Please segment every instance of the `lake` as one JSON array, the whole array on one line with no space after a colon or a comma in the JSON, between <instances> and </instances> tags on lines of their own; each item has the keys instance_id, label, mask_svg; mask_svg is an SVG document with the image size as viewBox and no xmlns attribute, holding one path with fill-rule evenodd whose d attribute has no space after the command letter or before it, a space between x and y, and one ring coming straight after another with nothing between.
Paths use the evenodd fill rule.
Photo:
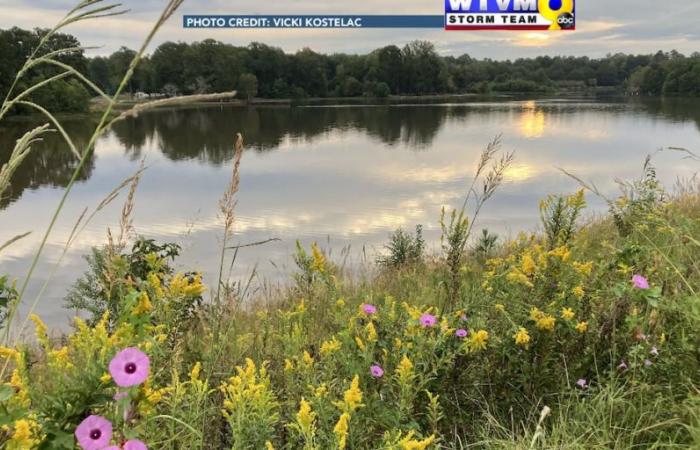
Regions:
<instances>
[{"instance_id":1,"label":"lake","mask_svg":"<svg viewBox=\"0 0 700 450\"><path fill-rule=\"evenodd\" d=\"M229 180L235 132L241 132L245 138L234 245L276 238L281 240L240 250L231 277L246 278L256 269L258 281L283 282L295 268L291 258L297 238L307 246L316 241L338 259L345 256L349 267L362 267L380 252L390 233L399 226L410 230L422 223L431 250L438 251L440 210L443 205L460 206L481 150L496 134L503 133L503 150L516 150L516 162L506 173L506 182L484 209L475 229L487 228L505 238L538 228L538 201L549 193L569 193L577 189L577 183L559 171L560 167L596 184L607 195L617 192L616 179L638 178L646 155L666 146L679 146L700 152L700 100L667 99L659 100L536 99L433 104L272 107L209 106L154 111L121 123L100 140L53 231L25 301L31 302L58 259L76 220L86 206L93 210L111 190L136 171L143 158L148 166L137 189L133 221L139 235L182 244L182 254L176 264L179 269L203 271L207 283L215 283L222 230L217 203ZM0 243L29 230L34 233L0 253L0 273L20 278L26 273L46 225L78 162L55 135L36 148L16 174L8 197L0 201ZM50 325L62 327L74 313L61 308L66 291L87 266L83 258L93 246L105 244L108 226L117 232L125 192L91 221L68 252L37 309ZM700 165L671 150L653 156L660 178L670 188L677 178L692 177ZM32 124L14 119L0 126L0 164L7 160L15 139ZM85 144L97 119L93 117L68 118L64 126L76 142ZM590 215L605 211L603 202L588 195Z\"/></svg>"}]
</instances>

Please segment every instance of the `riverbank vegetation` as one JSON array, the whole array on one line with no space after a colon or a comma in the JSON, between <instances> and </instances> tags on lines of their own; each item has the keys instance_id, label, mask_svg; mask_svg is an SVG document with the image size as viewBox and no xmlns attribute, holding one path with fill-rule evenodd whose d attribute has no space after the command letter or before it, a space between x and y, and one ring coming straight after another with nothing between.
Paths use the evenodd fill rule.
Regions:
<instances>
[{"instance_id":1,"label":"riverbank vegetation","mask_svg":"<svg viewBox=\"0 0 700 450\"><path fill-rule=\"evenodd\" d=\"M641 179L622 184L620 197L608 200L607 216L585 221L586 195L603 195L582 179L580 192L546 197L540 204L541 230L504 241L488 231L474 233L479 212L498 189L515 155L501 152L498 137L484 149L462 203L445 208L438 220L443 235L438 250L428 252L419 226L414 233L396 230L376 264L354 273L335 261L319 245L297 246L295 275L286 287L253 290L249 281L230 280L224 274L240 248L229 246L236 229L236 207L244 149L242 136L236 135L230 179L219 202L223 240L216 252L221 269L217 279L205 280L199 272L176 272L172 266L180 247L137 237L131 220L144 167L116 187L96 208L80 215L66 245L68 249L94 215L124 190L128 191L118 227L107 233L106 244L93 252L88 273L76 283L65 304L83 311L69 333L53 334L33 312L54 273L50 273L32 305L27 305L26 288L65 201L93 151L95 142L115 123L152 107L178 102L228 98L234 93L145 103L114 118L110 113L134 71L128 71L111 97L96 86L89 86L108 101L106 110L84 146L71 140L53 114L26 98L35 85L20 84L37 57L34 52L20 69L0 110L0 120L18 103L39 110L48 122L29 131L17 141L8 163L0 167L0 196L37 141L53 128L79 161L25 278L18 284L0 277L0 317L3 321L0 355L0 447L10 449L310 449L617 448L697 448L700 444L700 266L700 188L693 179L668 192L660 185L650 159L645 162ZM94 0L83 0L55 27L112 13L114 7ZM171 0L129 66L135 68L154 35L182 3ZM26 322L32 322L36 339L22 339ZM25 324L17 312L19 303L30 308ZM0 251L26 237L25 233L0 244ZM82 80L80 73L66 64L65 72ZM51 32L38 43L40 49L51 37Z\"/></svg>"},{"instance_id":2,"label":"riverbank vegetation","mask_svg":"<svg viewBox=\"0 0 700 450\"><path fill-rule=\"evenodd\" d=\"M440 56L431 42L414 41L401 48L393 45L380 48L365 55L334 54L324 55L307 48L291 54L261 43L240 47L209 39L195 43L167 42L157 47L152 55L143 57L124 89L124 93L168 95L198 94L238 90L240 98L282 99L409 96L421 95L508 92L530 93L591 92L601 91L620 94L654 96L700 96L700 55L685 56L675 51L650 55L631 55L617 54L598 59L585 57L543 57L502 61L473 58L466 54L459 56ZM122 48L108 56L86 57L82 50L55 56L59 61L70 64L86 74L104 93L114 93L136 52L127 48ZM29 31L13 28L0 31L0 58L5 62L0 71L0 96L4 96L16 71L20 69L28 53L48 30ZM52 83L32 95L53 111L86 111L90 95L79 81L67 79ZM77 38L66 34L55 34L43 49L46 54L61 47L80 47ZM43 64L33 67L27 82L34 82L59 74L60 66Z\"/></svg>"}]
</instances>

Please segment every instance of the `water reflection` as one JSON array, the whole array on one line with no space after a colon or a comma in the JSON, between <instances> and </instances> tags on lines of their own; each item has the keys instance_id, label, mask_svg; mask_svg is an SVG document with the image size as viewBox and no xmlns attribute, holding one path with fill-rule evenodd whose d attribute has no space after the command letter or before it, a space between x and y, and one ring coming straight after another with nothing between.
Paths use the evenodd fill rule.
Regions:
<instances>
[{"instance_id":1,"label":"water reflection","mask_svg":"<svg viewBox=\"0 0 700 450\"><path fill-rule=\"evenodd\" d=\"M557 170L560 166L592 181L607 194L616 190L614 179L636 177L645 155L662 146L680 146L697 149L700 142L700 103L684 101L612 101L539 99L535 101L483 102L437 105L253 108L210 107L160 110L120 123L97 143L96 151L77 184L51 238L29 294L30 300L57 258L83 207L98 205L105 195L137 169L139 159L146 158L148 168L137 191L134 223L140 235L183 243L182 268L202 270L209 281L216 276L216 253L221 229L216 203L229 178L234 132L243 131L246 141L237 213L236 238L241 244L278 236L282 241L240 252L233 276L247 276L254 267L266 278L281 279L288 273L296 238L308 245L315 240L335 249L352 244L357 260L364 245L370 255L384 243L389 232L399 226L410 228L423 223L427 241L436 248L440 236L437 221L442 205L459 205L482 147L497 134L504 133L505 150L516 149L516 162L505 175L506 183L486 209L478 225L506 236L538 225L537 203L545 194L576 190L577 184ZM51 136L20 168L13 182L11 195L0 204L0 242L27 231L38 232L0 254L0 272L20 277L26 270L44 228L77 162L56 136ZM86 268L82 257L92 246L104 243L107 227L117 227L122 198L103 210L78 239L60 269L42 306L44 315L55 325L71 314L61 309L61 300L68 286ZM667 181L696 170L674 153L656 156L659 173ZM0 164L6 160L15 138L30 125L13 121L0 128ZM84 118L65 122L72 139L84 145L91 128ZM604 205L590 198L593 212Z\"/></svg>"}]
</instances>

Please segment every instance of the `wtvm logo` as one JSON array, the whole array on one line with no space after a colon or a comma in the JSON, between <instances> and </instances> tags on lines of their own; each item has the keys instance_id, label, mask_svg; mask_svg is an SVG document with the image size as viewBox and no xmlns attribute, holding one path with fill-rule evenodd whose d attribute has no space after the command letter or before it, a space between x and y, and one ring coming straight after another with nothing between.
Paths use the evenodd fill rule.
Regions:
<instances>
[{"instance_id":1,"label":"wtvm logo","mask_svg":"<svg viewBox=\"0 0 700 450\"><path fill-rule=\"evenodd\" d=\"M576 26L575 9L575 0L445 0L445 29L450 30L574 30Z\"/></svg>"}]
</instances>

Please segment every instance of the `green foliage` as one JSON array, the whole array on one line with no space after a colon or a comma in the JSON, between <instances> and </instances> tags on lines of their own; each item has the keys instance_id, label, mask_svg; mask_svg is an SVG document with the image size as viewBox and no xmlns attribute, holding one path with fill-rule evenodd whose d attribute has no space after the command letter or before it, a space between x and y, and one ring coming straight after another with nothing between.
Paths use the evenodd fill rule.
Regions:
<instances>
[{"instance_id":1,"label":"green foliage","mask_svg":"<svg viewBox=\"0 0 700 450\"><path fill-rule=\"evenodd\" d=\"M123 301L129 291L140 282L146 281L148 274L154 274L160 278L172 274L173 270L168 264L168 260L172 261L179 254L180 246L171 243L159 244L149 239L140 238L134 243L130 252L124 254L115 252L112 247L106 246L100 249L93 247L91 255L86 257L89 267L88 271L76 282L66 297L66 308L84 311L90 314L89 323L95 323L102 318L105 312L109 312L112 319L116 320L122 313L125 305Z\"/></svg>"},{"instance_id":2,"label":"green foliage","mask_svg":"<svg viewBox=\"0 0 700 450\"><path fill-rule=\"evenodd\" d=\"M239 93L244 99L250 100L257 95L258 91L258 80L256 76L249 73L245 73L240 76L237 87Z\"/></svg>"},{"instance_id":3,"label":"green foliage","mask_svg":"<svg viewBox=\"0 0 700 450\"><path fill-rule=\"evenodd\" d=\"M416 263L422 260L425 247L425 243L422 234L422 226L417 224L414 236L400 228L393 232L389 238L389 242L385 247L388 254L377 259L378 264L385 267L398 268L408 264Z\"/></svg>"}]
</instances>

